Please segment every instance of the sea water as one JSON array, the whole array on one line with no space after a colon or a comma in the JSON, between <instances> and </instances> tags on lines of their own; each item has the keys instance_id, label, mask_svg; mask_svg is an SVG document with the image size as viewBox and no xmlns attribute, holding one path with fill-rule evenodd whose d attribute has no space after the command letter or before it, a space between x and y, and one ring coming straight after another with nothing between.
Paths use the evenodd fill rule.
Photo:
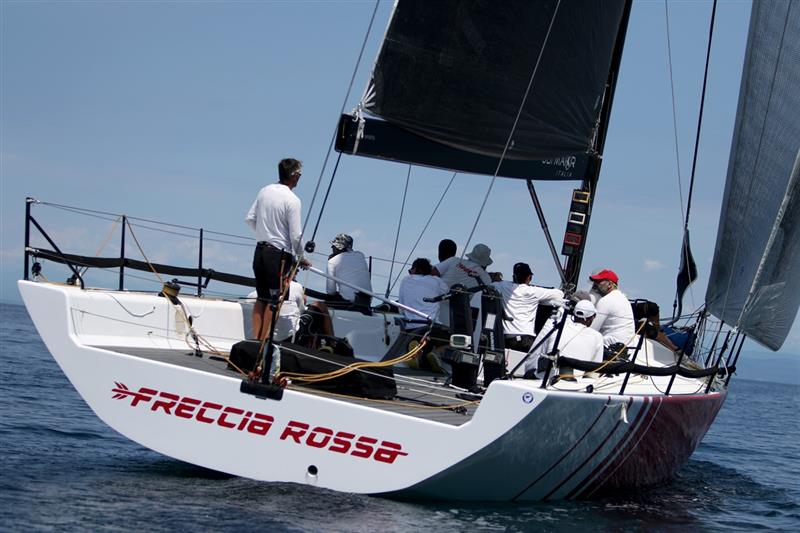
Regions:
<instances>
[{"instance_id":1,"label":"sea water","mask_svg":"<svg viewBox=\"0 0 800 533\"><path fill-rule=\"evenodd\" d=\"M524 504L412 503L334 492L295 484L263 483L221 474L165 457L127 440L102 423L76 393L48 353L22 305L0 304L0 456L3 460L0 481L0 531L418 531L683 531L800 531L800 387L751 381L734 376L727 402L695 454L671 483L650 489L596 500ZM253 456L253 463L269 458Z\"/></svg>"}]
</instances>

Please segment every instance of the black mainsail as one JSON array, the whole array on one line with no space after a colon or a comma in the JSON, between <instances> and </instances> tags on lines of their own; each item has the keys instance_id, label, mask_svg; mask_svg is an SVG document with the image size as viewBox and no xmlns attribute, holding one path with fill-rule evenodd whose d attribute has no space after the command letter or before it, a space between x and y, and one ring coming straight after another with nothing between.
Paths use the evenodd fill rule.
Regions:
<instances>
[{"instance_id":1,"label":"black mainsail","mask_svg":"<svg viewBox=\"0 0 800 533\"><path fill-rule=\"evenodd\" d=\"M739 102L712 270L706 295L706 306L711 313L765 346L777 351L781 347L792 326L800 304L800 89L800 1L774 0L753 3Z\"/></svg>"},{"instance_id":2,"label":"black mainsail","mask_svg":"<svg viewBox=\"0 0 800 533\"><path fill-rule=\"evenodd\" d=\"M361 106L370 116L342 116L335 148L342 152L458 171L493 175L503 153L535 66L535 77L498 175L526 179L586 179L597 171L606 125L602 119L609 107L630 7L629 0L575 0L439 1L399 0L396 5Z\"/></svg>"}]
</instances>

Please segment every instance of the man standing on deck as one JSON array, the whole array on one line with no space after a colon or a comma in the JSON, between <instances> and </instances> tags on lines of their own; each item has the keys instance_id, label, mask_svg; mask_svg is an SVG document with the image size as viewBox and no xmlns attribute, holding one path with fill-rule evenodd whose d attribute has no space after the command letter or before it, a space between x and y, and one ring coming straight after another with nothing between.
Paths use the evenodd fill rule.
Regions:
<instances>
[{"instance_id":1,"label":"man standing on deck","mask_svg":"<svg viewBox=\"0 0 800 533\"><path fill-rule=\"evenodd\" d=\"M538 307L540 302L559 305L565 296L562 290L553 288L549 289L530 285L533 275L531 268L527 263L519 262L513 266L513 281L503 281L492 283L503 298L503 302L505 318L503 325L505 336L505 347L519 351L527 352L531 347L536 336L535 325Z\"/></svg>"},{"instance_id":2,"label":"man standing on deck","mask_svg":"<svg viewBox=\"0 0 800 533\"><path fill-rule=\"evenodd\" d=\"M598 294L599 298L595 304L596 310L596 317L591 326L603 335L604 345L608 347L616 343L621 343L626 346L634 339L635 329L632 307L625 294L618 289L619 278L613 270L604 269L588 277L592 283L592 292Z\"/></svg>"},{"instance_id":3,"label":"man standing on deck","mask_svg":"<svg viewBox=\"0 0 800 533\"><path fill-rule=\"evenodd\" d=\"M244 221L255 231L257 243L253 260L253 269L256 280L257 300L253 309L253 332L256 339L263 340L268 337L272 322L274 309L278 303L283 280L295 261L302 254L301 239L301 201L292 191L297 185L301 176L302 162L295 159L288 158L280 161L278 166L279 182L261 188ZM308 262L301 259L301 266L309 266Z\"/></svg>"}]
</instances>

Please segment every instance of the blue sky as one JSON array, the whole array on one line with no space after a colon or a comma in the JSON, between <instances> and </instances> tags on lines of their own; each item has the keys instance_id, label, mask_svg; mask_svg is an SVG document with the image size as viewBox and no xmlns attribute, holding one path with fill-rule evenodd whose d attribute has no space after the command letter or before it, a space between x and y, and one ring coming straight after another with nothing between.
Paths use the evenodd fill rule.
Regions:
<instances>
[{"instance_id":1,"label":"blue sky","mask_svg":"<svg viewBox=\"0 0 800 533\"><path fill-rule=\"evenodd\" d=\"M370 2L18 2L2 0L1 163L0 300L18 301L15 283L22 271L24 197L220 231L250 238L243 218L259 187L274 181L276 162L284 156L303 159L304 173L298 190L306 215L374 4ZM682 229L667 56L664 3L639 1L634 4L583 272L606 266L617 270L627 296L650 298L671 311ZM749 1L720 2L691 224L692 242L701 277L687 297L686 309L701 306L711 262L736 105L750 8ZM343 160L316 239L322 251L337 232L352 233L358 250L380 258L391 258L408 166L347 157ZM523 181L497 180L471 244L483 241L493 249L494 269L510 277L511 264L521 260L531 263L538 283L552 285L558 280ZM681 173L684 199L688 185L711 2L670 2L669 6ZM484 176L459 175L414 255L434 258L437 240L447 236L464 245L490 181ZM80 253L114 255L119 252L118 228L108 222L38 205L33 210L62 247ZM397 256L404 260L449 180L450 172L413 168ZM138 227L136 232L149 259L193 265L198 253L192 231L175 228L169 235ZM206 266L249 275L250 241L224 237L205 246ZM537 184L555 242L563 235L571 183ZM382 1L347 108L352 110L362 92L392 5ZM386 289L388 264L376 260L373 286L382 292ZM800 336L797 325L782 351L800 352ZM115 274L98 272L90 282L113 286ZM67 277L61 268L46 263L45 270L54 280ZM131 285L154 289L152 279L132 280ZM320 279L300 279L310 286L321 287ZM130 243L125 253L137 257L139 251ZM311 216L316 221L319 199Z\"/></svg>"}]
</instances>

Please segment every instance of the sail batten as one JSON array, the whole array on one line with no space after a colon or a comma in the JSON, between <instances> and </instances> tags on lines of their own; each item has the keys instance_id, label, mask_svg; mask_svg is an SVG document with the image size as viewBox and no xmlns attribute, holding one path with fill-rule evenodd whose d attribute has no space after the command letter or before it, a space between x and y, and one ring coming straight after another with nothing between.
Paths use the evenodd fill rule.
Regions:
<instances>
[{"instance_id":1,"label":"sail batten","mask_svg":"<svg viewBox=\"0 0 800 533\"><path fill-rule=\"evenodd\" d=\"M777 0L768 2L754 1L737 115L713 265L706 295L706 304L711 313L747 334L752 339L774 350L780 349L791 328L800 305L800 193L798 183L800 146L800 1Z\"/></svg>"}]
</instances>

